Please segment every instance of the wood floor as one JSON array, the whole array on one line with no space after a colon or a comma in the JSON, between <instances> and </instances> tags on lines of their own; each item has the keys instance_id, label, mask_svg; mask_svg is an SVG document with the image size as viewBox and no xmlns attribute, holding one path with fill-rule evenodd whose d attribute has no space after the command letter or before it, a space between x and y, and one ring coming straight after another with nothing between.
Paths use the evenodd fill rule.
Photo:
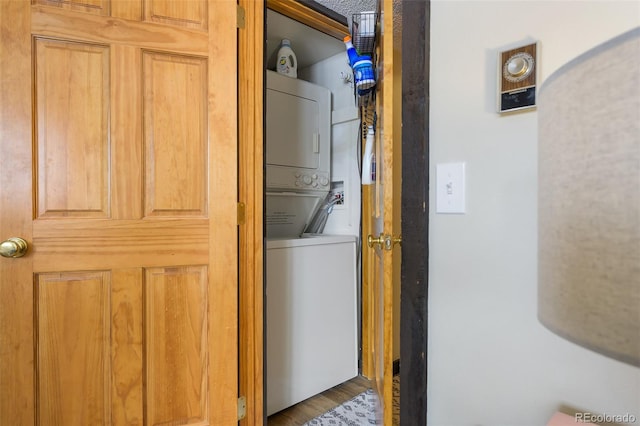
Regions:
<instances>
[{"instance_id":1,"label":"wood floor","mask_svg":"<svg viewBox=\"0 0 640 426\"><path fill-rule=\"evenodd\" d=\"M314 396L291 407L274 414L268 418L267 426L299 426L310 420L343 403L372 387L372 383L361 375L351 380L336 386L318 395Z\"/></svg>"}]
</instances>

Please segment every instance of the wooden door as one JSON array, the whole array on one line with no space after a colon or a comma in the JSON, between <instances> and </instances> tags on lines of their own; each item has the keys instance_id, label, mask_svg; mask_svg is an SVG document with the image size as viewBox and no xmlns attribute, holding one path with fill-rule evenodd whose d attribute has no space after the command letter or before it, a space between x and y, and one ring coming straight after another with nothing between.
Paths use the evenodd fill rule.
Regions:
<instances>
[{"instance_id":1,"label":"wooden door","mask_svg":"<svg viewBox=\"0 0 640 426\"><path fill-rule=\"evenodd\" d=\"M30 247L24 258L0 258L0 425L223 425L237 423L237 181L236 2L219 0L4 0L0 2L0 241L16 236L24 238Z\"/></svg>"},{"instance_id":2,"label":"wooden door","mask_svg":"<svg viewBox=\"0 0 640 426\"><path fill-rule=\"evenodd\" d=\"M392 424L392 417L394 342L394 310L400 309L394 302L394 287L400 285L400 199L401 169L401 106L399 41L395 39L394 22L392 18L393 0L382 0L381 5L382 23L378 54L378 74L376 105L377 120L376 139L376 153L377 173L375 185L365 187L363 198L363 223L364 235L369 235L380 240L364 251L363 310L363 352L368 351L363 360L365 374L373 378L380 398L380 416L385 426Z\"/></svg>"}]
</instances>

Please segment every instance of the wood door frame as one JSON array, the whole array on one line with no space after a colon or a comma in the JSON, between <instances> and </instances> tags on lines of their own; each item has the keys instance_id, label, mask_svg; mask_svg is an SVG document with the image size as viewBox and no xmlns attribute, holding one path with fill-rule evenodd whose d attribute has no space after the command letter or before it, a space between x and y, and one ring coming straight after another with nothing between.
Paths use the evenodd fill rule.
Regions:
<instances>
[{"instance_id":1,"label":"wood door frame","mask_svg":"<svg viewBox=\"0 0 640 426\"><path fill-rule=\"evenodd\" d=\"M239 394L246 397L246 417L240 421L240 425L266 425L264 410L264 390L265 382L264 359L264 263L265 257L263 245L264 237L264 108L265 4L264 0L239 0L239 6L244 9L245 26L238 31L238 104L239 112L238 125L239 151L238 158L239 164L238 201L244 204L244 223L240 224L238 233L239 247Z\"/></svg>"},{"instance_id":2,"label":"wood door frame","mask_svg":"<svg viewBox=\"0 0 640 426\"><path fill-rule=\"evenodd\" d=\"M326 19L323 13L291 0L238 0L245 13L245 27L239 31L239 99L239 201L245 204L245 223L239 227L239 338L240 394L247 398L247 415L240 425L266 425L264 406L265 373L264 368L264 220L264 145L255 141L264 141L264 102L265 8L268 7L340 39L344 33L329 29L321 30ZM428 280L428 229L429 141L428 137L429 95L429 38L430 2L402 1L402 52L413 52L402 56L402 100L403 120L402 143L404 154L402 168L403 179L402 202L403 242L401 295L401 353L405 354L400 371L401 381L401 417L406 425L424 425L426 421L427 399L427 314ZM422 285L408 285L418 282ZM420 189L416 191L416 181Z\"/></svg>"}]
</instances>

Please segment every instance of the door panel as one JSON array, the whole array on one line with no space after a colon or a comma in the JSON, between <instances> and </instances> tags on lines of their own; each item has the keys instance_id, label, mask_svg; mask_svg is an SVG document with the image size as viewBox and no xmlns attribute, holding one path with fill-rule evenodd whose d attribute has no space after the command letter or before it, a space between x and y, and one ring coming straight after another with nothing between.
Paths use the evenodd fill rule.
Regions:
<instances>
[{"instance_id":1,"label":"door panel","mask_svg":"<svg viewBox=\"0 0 640 426\"><path fill-rule=\"evenodd\" d=\"M206 29L207 25L207 0L178 1L170 0L145 0L145 5L146 19L150 21L188 27L186 28Z\"/></svg>"},{"instance_id":2,"label":"door panel","mask_svg":"<svg viewBox=\"0 0 640 426\"><path fill-rule=\"evenodd\" d=\"M313 149L315 143L317 146L320 132L320 110L319 102L315 99L309 99L295 94L285 93L267 87L267 98L266 123L297 123L293 126L267 125L267 138L270 142L269 150L265 153L267 164L289 167L296 167L312 169L315 173L318 166L320 154L318 149Z\"/></svg>"},{"instance_id":3,"label":"door panel","mask_svg":"<svg viewBox=\"0 0 640 426\"><path fill-rule=\"evenodd\" d=\"M207 418L206 384L207 366L207 270L206 266L190 266L170 268L150 268L145 270L145 304L146 366L145 377L147 395L145 400L149 424L166 424L178 420L185 424L202 424Z\"/></svg>"},{"instance_id":4,"label":"door panel","mask_svg":"<svg viewBox=\"0 0 640 426\"><path fill-rule=\"evenodd\" d=\"M37 132L34 136L36 142L37 218L61 218L66 217L109 218L108 184L109 124L109 94L110 90L109 47L89 44L46 39L36 37L34 43L35 92Z\"/></svg>"},{"instance_id":5,"label":"door panel","mask_svg":"<svg viewBox=\"0 0 640 426\"><path fill-rule=\"evenodd\" d=\"M111 389L111 417L113 425L141 425L143 420L143 375L140 367L143 363L143 348L144 342L142 324L143 308L143 272L141 268L118 269L111 272L111 374L113 385Z\"/></svg>"},{"instance_id":6,"label":"door panel","mask_svg":"<svg viewBox=\"0 0 640 426\"><path fill-rule=\"evenodd\" d=\"M0 2L0 99L0 240L21 235L31 246L25 258L0 260L0 424L25 425L137 425L228 424L237 423L237 182L236 3L232 1L87 1Z\"/></svg>"},{"instance_id":7,"label":"door panel","mask_svg":"<svg viewBox=\"0 0 640 426\"><path fill-rule=\"evenodd\" d=\"M185 219L177 221L171 217L151 220L85 221L72 219L59 222L49 221L35 221L32 225L34 235L31 250L34 267L41 271L63 271L76 268L80 258L86 267L92 269L105 269L115 264L123 268L135 267L140 265L151 266L206 264L209 260L209 219Z\"/></svg>"},{"instance_id":8,"label":"door panel","mask_svg":"<svg viewBox=\"0 0 640 426\"><path fill-rule=\"evenodd\" d=\"M198 216L202 217L206 215L207 189L207 68L206 59L151 52L143 52L144 143L145 187L145 217L154 216Z\"/></svg>"},{"instance_id":9,"label":"door panel","mask_svg":"<svg viewBox=\"0 0 640 426\"><path fill-rule=\"evenodd\" d=\"M109 15L110 0L69 0L62 2L55 0L34 0L33 3L52 6L69 10L102 15Z\"/></svg>"},{"instance_id":10,"label":"door panel","mask_svg":"<svg viewBox=\"0 0 640 426\"><path fill-rule=\"evenodd\" d=\"M135 17L138 1L117 0L111 3L112 9L124 15L134 15L134 18L114 16L107 18L90 13L69 13L59 7L33 6L27 16L31 16L30 25L33 34L75 40L83 40L110 45L112 49L118 45L141 47L160 51L207 56L209 52L209 33L204 31L189 31L185 25L169 25L159 26L140 21ZM233 19L221 26L214 26L213 31L228 31L230 26L235 28L236 11L235 6L232 13L223 9L231 4L226 0L213 1L207 8L212 9L211 15L217 15L216 22L222 19L223 14L232 15ZM235 40L227 40L231 36L219 34L220 37L214 46L216 54L222 54L217 59L224 57L224 49L232 46L225 45L224 41L228 41L231 45L235 45ZM65 5L66 3L56 1L55 5ZM214 69L224 68L215 64Z\"/></svg>"},{"instance_id":11,"label":"door panel","mask_svg":"<svg viewBox=\"0 0 640 426\"><path fill-rule=\"evenodd\" d=\"M110 315L111 274L106 271L45 273L36 275L36 330L37 417L41 425L108 424L111 408L109 404L111 362L109 341L111 320Z\"/></svg>"},{"instance_id":12,"label":"door panel","mask_svg":"<svg viewBox=\"0 0 640 426\"><path fill-rule=\"evenodd\" d=\"M400 248L397 240L400 235L400 227L401 131L401 112L399 83L399 60L393 56L398 55L397 43L394 39L394 19L381 19L382 24L378 52L379 69L375 110L377 114L376 145L375 156L378 170L375 185L368 187L363 193L363 227L368 235L382 238L381 244L375 244L363 258L364 265L363 300L363 321L369 321L362 326L368 341L363 342L363 350L370 350L370 355L364 354L363 371L374 379L380 400L380 417L384 425L391 425L393 420L394 311L401 307L394 305L394 287L399 286ZM383 0L381 14L391 15L393 10L393 0Z\"/></svg>"}]
</instances>

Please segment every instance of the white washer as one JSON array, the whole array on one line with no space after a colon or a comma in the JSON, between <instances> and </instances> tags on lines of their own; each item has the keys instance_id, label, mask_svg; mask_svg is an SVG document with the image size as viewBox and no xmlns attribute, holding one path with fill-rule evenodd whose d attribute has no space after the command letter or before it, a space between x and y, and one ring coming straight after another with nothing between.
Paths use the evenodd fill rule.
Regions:
<instances>
[{"instance_id":1,"label":"white washer","mask_svg":"<svg viewBox=\"0 0 640 426\"><path fill-rule=\"evenodd\" d=\"M267 356L266 361L267 379L267 414L270 415L354 377L358 374L356 259L356 236L315 236L306 238L269 239L266 243L266 330Z\"/></svg>"}]
</instances>

